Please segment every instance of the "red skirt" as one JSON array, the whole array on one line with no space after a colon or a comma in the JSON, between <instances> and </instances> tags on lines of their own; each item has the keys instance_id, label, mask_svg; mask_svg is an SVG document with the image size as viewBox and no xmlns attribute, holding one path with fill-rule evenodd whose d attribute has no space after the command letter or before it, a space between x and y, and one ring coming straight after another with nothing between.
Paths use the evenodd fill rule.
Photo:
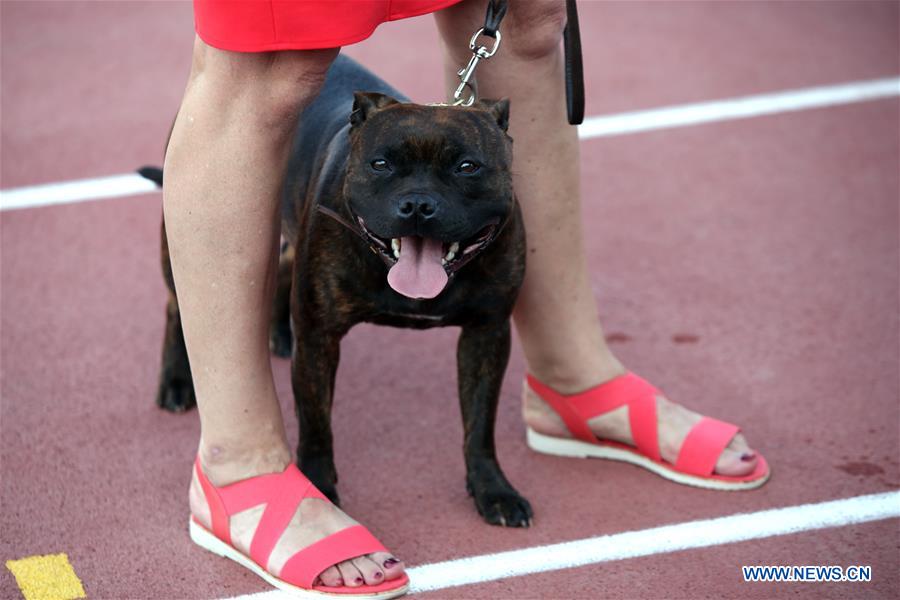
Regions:
<instances>
[{"instance_id":1,"label":"red skirt","mask_svg":"<svg viewBox=\"0 0 900 600\"><path fill-rule=\"evenodd\" d=\"M430 13L454 4L460 0L194 0L195 29L200 38L209 45L224 50L244 52L332 48L356 43L370 36L381 23Z\"/></svg>"}]
</instances>

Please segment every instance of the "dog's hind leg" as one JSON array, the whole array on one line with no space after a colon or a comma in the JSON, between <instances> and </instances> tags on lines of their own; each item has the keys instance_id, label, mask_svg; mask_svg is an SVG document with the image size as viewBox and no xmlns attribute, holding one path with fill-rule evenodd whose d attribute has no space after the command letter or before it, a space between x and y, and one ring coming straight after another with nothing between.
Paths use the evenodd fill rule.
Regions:
<instances>
[{"instance_id":1,"label":"dog's hind leg","mask_svg":"<svg viewBox=\"0 0 900 600\"><path fill-rule=\"evenodd\" d=\"M291 352L292 337L290 323L290 301L294 256L295 252L293 246L286 241L282 241L277 276L277 284L273 304L270 326L270 335L269 344L271 352L280 358L290 358Z\"/></svg>"},{"instance_id":2,"label":"dog's hind leg","mask_svg":"<svg viewBox=\"0 0 900 600\"><path fill-rule=\"evenodd\" d=\"M161 226L161 260L163 273L169 293L166 311L166 325L156 403L159 407L172 412L182 412L192 408L196 405L195 393L182 328L181 318L172 273L164 222Z\"/></svg>"},{"instance_id":3,"label":"dog's hind leg","mask_svg":"<svg viewBox=\"0 0 900 600\"><path fill-rule=\"evenodd\" d=\"M517 492L505 477L497 461L494 443L494 428L500 389L510 353L510 328L508 319L500 325L478 326L465 326L460 335L457 352L459 393L464 429L464 452L467 474L467 490L473 497L478 511L487 523L512 527L528 527L533 514L529 502Z\"/></svg>"}]
</instances>

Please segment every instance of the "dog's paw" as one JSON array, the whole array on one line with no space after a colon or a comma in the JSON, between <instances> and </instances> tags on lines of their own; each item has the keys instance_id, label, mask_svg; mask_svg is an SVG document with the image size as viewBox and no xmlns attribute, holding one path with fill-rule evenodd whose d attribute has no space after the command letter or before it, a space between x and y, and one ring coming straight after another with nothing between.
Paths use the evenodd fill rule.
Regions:
<instances>
[{"instance_id":1,"label":"dog's paw","mask_svg":"<svg viewBox=\"0 0 900 600\"><path fill-rule=\"evenodd\" d=\"M292 355L292 334L289 325L279 325L271 328L269 340L269 347L271 352L276 356L282 358L290 359Z\"/></svg>"},{"instance_id":2,"label":"dog's paw","mask_svg":"<svg viewBox=\"0 0 900 600\"><path fill-rule=\"evenodd\" d=\"M488 524L510 527L530 527L533 516L533 511L528 501L512 488L476 491L469 485L469 492L473 496L478 512Z\"/></svg>"},{"instance_id":3,"label":"dog's paw","mask_svg":"<svg viewBox=\"0 0 900 600\"><path fill-rule=\"evenodd\" d=\"M156 405L169 412L180 413L191 409L196 406L196 400L194 388L192 380L180 378L163 378L159 386L156 398Z\"/></svg>"},{"instance_id":4,"label":"dog's paw","mask_svg":"<svg viewBox=\"0 0 900 600\"><path fill-rule=\"evenodd\" d=\"M340 506L340 499L336 488L337 480L337 476L332 460L324 458L308 458L298 457L298 465L303 474L312 482L314 486L326 496L335 506Z\"/></svg>"},{"instance_id":5,"label":"dog's paw","mask_svg":"<svg viewBox=\"0 0 900 600\"><path fill-rule=\"evenodd\" d=\"M321 487L317 486L320 491L336 506L340 507L340 498L335 485L325 485Z\"/></svg>"}]
</instances>

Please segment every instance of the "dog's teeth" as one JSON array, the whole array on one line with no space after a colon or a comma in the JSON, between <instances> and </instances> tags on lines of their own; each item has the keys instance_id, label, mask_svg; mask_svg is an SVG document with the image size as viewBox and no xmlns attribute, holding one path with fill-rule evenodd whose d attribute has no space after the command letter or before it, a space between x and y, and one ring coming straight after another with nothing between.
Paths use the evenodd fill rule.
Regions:
<instances>
[{"instance_id":1,"label":"dog's teeth","mask_svg":"<svg viewBox=\"0 0 900 600\"><path fill-rule=\"evenodd\" d=\"M441 262L442 266L445 266L447 264L447 260L443 258L442 258Z\"/></svg>"},{"instance_id":2,"label":"dog's teeth","mask_svg":"<svg viewBox=\"0 0 900 600\"><path fill-rule=\"evenodd\" d=\"M455 252L452 250L448 252L444 258L444 260L449 262L455 258Z\"/></svg>"},{"instance_id":3,"label":"dog's teeth","mask_svg":"<svg viewBox=\"0 0 900 600\"><path fill-rule=\"evenodd\" d=\"M400 239L396 238L391 238L391 245L393 252L394 257L399 260L400 254L401 244Z\"/></svg>"},{"instance_id":4,"label":"dog's teeth","mask_svg":"<svg viewBox=\"0 0 900 600\"><path fill-rule=\"evenodd\" d=\"M459 242L455 242L453 243L452 243L449 249L449 253L454 254L459 251Z\"/></svg>"},{"instance_id":5,"label":"dog's teeth","mask_svg":"<svg viewBox=\"0 0 900 600\"><path fill-rule=\"evenodd\" d=\"M393 254L396 259L398 259L400 258L400 254L399 250L395 249L393 250Z\"/></svg>"}]
</instances>

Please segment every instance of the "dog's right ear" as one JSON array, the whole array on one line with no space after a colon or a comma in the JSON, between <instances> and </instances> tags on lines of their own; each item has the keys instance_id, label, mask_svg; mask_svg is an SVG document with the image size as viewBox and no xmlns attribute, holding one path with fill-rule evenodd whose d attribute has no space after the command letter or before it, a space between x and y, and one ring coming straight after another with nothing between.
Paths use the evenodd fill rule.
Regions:
<instances>
[{"instance_id":1,"label":"dog's right ear","mask_svg":"<svg viewBox=\"0 0 900 600\"><path fill-rule=\"evenodd\" d=\"M494 100L480 99L478 103L490 112L497 124L504 132L508 132L510 103L509 98L503 98L499 100Z\"/></svg>"},{"instance_id":2,"label":"dog's right ear","mask_svg":"<svg viewBox=\"0 0 900 600\"><path fill-rule=\"evenodd\" d=\"M352 126L357 126L363 122L375 111L390 105L399 103L397 100L384 94L373 92L360 92L358 91L354 93L354 102L350 120Z\"/></svg>"}]
</instances>

